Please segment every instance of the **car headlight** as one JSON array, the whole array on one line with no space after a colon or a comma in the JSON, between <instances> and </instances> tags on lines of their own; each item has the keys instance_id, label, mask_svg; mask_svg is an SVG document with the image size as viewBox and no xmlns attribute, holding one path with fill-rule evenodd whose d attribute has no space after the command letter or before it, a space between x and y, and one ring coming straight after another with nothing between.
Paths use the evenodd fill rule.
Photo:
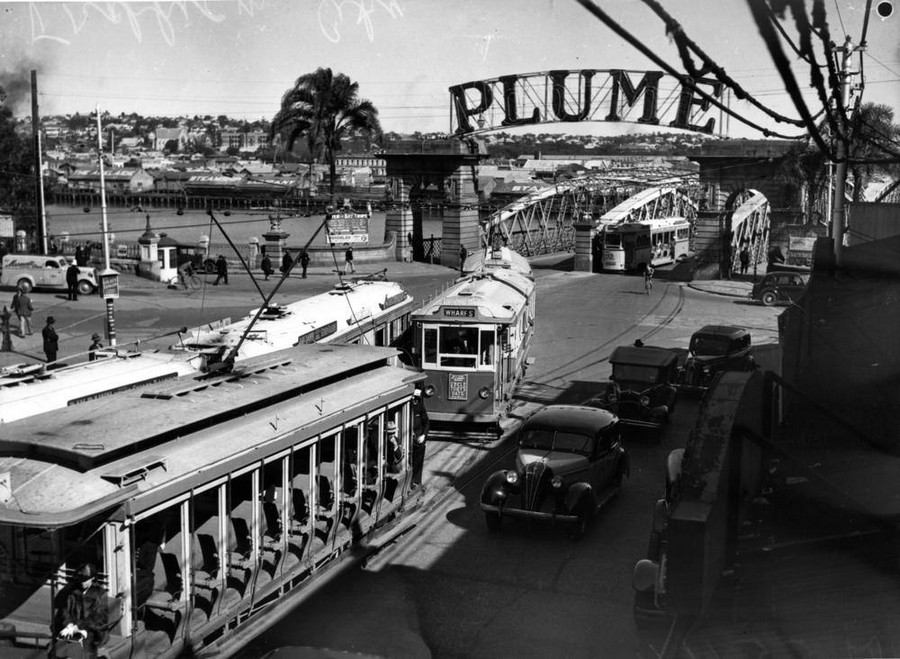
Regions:
<instances>
[{"instance_id":1,"label":"car headlight","mask_svg":"<svg viewBox=\"0 0 900 659\"><path fill-rule=\"evenodd\" d=\"M614 394L609 394L608 396L607 394L607 399L608 403L613 404L617 403L617 396Z\"/></svg>"},{"instance_id":2,"label":"car headlight","mask_svg":"<svg viewBox=\"0 0 900 659\"><path fill-rule=\"evenodd\" d=\"M506 479L507 483L511 485L515 485L518 481L518 473L515 471L508 471L506 474Z\"/></svg>"},{"instance_id":3,"label":"car headlight","mask_svg":"<svg viewBox=\"0 0 900 659\"><path fill-rule=\"evenodd\" d=\"M551 487L555 489L559 489L563 487L564 483L563 479L559 476L554 476L551 481Z\"/></svg>"},{"instance_id":4,"label":"car headlight","mask_svg":"<svg viewBox=\"0 0 900 659\"><path fill-rule=\"evenodd\" d=\"M480 398L485 399L487 399L490 395L491 391L489 387L485 386L480 389L478 393Z\"/></svg>"},{"instance_id":5,"label":"car headlight","mask_svg":"<svg viewBox=\"0 0 900 659\"><path fill-rule=\"evenodd\" d=\"M708 375L710 371L710 367L708 366L704 366L702 370L702 371L704 375Z\"/></svg>"},{"instance_id":6,"label":"car headlight","mask_svg":"<svg viewBox=\"0 0 900 659\"><path fill-rule=\"evenodd\" d=\"M644 407L648 407L650 402L650 400L648 396L641 396L640 400L640 404Z\"/></svg>"},{"instance_id":7,"label":"car headlight","mask_svg":"<svg viewBox=\"0 0 900 659\"><path fill-rule=\"evenodd\" d=\"M435 393L436 390L434 385L430 384L428 384L423 388L423 392L426 397L432 397Z\"/></svg>"}]
</instances>

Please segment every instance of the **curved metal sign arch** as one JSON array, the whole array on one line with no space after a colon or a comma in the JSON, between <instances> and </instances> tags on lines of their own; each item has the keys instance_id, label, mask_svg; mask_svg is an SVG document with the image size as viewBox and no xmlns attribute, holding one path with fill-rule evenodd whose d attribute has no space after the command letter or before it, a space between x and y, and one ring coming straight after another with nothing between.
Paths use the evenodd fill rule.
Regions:
<instances>
[{"instance_id":1,"label":"curved metal sign arch","mask_svg":"<svg viewBox=\"0 0 900 659\"><path fill-rule=\"evenodd\" d=\"M715 117L707 117L711 104L708 98L697 92L702 84L704 94L718 99L722 96L723 85L715 79L667 76L661 71L643 71L580 69L508 75L486 80L468 82L450 87L451 130L459 136L523 125L568 122L629 122L647 125L660 125L712 135L716 123Z\"/></svg>"}]
</instances>

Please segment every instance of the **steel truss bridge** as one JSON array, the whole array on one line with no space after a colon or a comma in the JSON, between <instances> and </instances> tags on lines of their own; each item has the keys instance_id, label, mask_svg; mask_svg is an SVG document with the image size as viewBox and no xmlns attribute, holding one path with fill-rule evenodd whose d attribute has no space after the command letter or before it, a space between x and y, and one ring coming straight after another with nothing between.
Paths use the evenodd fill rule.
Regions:
<instances>
[{"instance_id":1,"label":"steel truss bridge","mask_svg":"<svg viewBox=\"0 0 900 659\"><path fill-rule=\"evenodd\" d=\"M739 271L740 259L740 251L746 247L750 254L750 268L766 260L769 235L769 200L761 193L754 190L747 190L735 199L732 205L733 209L727 218L725 224L730 233L731 239L730 243L731 267L732 271Z\"/></svg>"},{"instance_id":2,"label":"steel truss bridge","mask_svg":"<svg viewBox=\"0 0 900 659\"><path fill-rule=\"evenodd\" d=\"M596 229L611 222L629 219L636 220L681 216L693 220L699 188L696 175L662 176L658 170L640 177L632 170L627 177L608 173L574 178L531 193L483 218L480 224L480 239L485 247L498 240L525 256L572 250L575 244L575 222L592 223Z\"/></svg>"}]
</instances>

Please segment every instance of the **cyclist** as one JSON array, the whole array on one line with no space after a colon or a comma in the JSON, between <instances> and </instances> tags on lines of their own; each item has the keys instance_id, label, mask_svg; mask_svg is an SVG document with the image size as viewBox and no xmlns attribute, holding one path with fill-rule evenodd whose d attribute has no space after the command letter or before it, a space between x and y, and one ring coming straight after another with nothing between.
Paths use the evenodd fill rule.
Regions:
<instances>
[{"instance_id":1,"label":"cyclist","mask_svg":"<svg viewBox=\"0 0 900 659\"><path fill-rule=\"evenodd\" d=\"M194 276L194 272L192 264L189 260L178 267L178 280L182 288L187 289L188 285L189 279Z\"/></svg>"},{"instance_id":2,"label":"cyclist","mask_svg":"<svg viewBox=\"0 0 900 659\"><path fill-rule=\"evenodd\" d=\"M643 275L644 279L645 291L649 295L652 288L652 281L654 270L651 264L647 263L645 266Z\"/></svg>"}]
</instances>

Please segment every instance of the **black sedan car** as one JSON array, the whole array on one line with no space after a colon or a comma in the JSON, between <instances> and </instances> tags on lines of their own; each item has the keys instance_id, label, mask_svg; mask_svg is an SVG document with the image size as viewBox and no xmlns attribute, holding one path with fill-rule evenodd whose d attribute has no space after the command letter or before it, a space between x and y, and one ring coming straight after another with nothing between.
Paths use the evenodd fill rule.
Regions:
<instances>
[{"instance_id":1,"label":"black sedan car","mask_svg":"<svg viewBox=\"0 0 900 659\"><path fill-rule=\"evenodd\" d=\"M675 384L680 378L680 361L685 351L652 346L637 345L616 347L610 358L612 372L610 380L603 391L586 402L587 406L609 410L619 417L623 426L629 427L661 430L667 423L676 403L677 391Z\"/></svg>"},{"instance_id":2,"label":"black sedan car","mask_svg":"<svg viewBox=\"0 0 900 659\"><path fill-rule=\"evenodd\" d=\"M482 488L481 504L489 531L499 530L503 517L529 518L564 524L573 538L581 538L593 516L619 492L623 478L630 473L628 455L621 442L617 417L608 411L576 405L552 405L540 409L527 418L518 431L518 452L514 469L497 471L489 477Z\"/></svg>"},{"instance_id":3,"label":"black sedan car","mask_svg":"<svg viewBox=\"0 0 900 659\"><path fill-rule=\"evenodd\" d=\"M746 329L727 325L707 325L695 332L691 337L688 354L683 371L682 389L705 389L710 386L716 374L728 370L747 371L755 369L756 364L751 352L751 335Z\"/></svg>"}]
</instances>

